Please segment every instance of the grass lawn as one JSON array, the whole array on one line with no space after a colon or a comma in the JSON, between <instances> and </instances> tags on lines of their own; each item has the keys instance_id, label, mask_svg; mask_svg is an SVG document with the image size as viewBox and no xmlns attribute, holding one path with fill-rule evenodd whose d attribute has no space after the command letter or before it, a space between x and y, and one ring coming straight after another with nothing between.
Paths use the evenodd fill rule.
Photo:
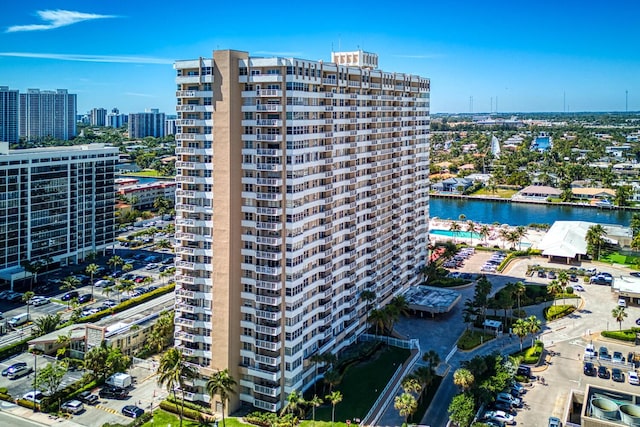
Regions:
<instances>
[{"instance_id":1,"label":"grass lawn","mask_svg":"<svg viewBox=\"0 0 640 427\"><path fill-rule=\"evenodd\" d=\"M335 407L335 420L343 422L349 419L358 418L362 419L368 412L382 390L400 365L406 361L410 354L409 350L392 347L384 347L369 360L349 367L344 374L341 382L333 389L340 391L343 395L343 400ZM316 410L316 419L330 422L332 408L330 404L325 404Z\"/></svg>"},{"instance_id":2,"label":"grass lawn","mask_svg":"<svg viewBox=\"0 0 640 427\"><path fill-rule=\"evenodd\" d=\"M495 338L495 333L487 333L479 331L466 330L463 334L459 339L457 345L461 350L469 350L475 348L483 343Z\"/></svg>"},{"instance_id":3,"label":"grass lawn","mask_svg":"<svg viewBox=\"0 0 640 427\"><path fill-rule=\"evenodd\" d=\"M179 419L177 415L158 408L154 413L153 419L142 426L143 427L165 427L172 426L179 427ZM240 422L238 418L229 418L225 417L225 423L226 427L234 427L251 426L251 424L247 424ZM183 417L183 427L202 427L206 425ZM222 427L222 423L220 419L219 423L219 427Z\"/></svg>"},{"instance_id":4,"label":"grass lawn","mask_svg":"<svg viewBox=\"0 0 640 427\"><path fill-rule=\"evenodd\" d=\"M524 351L515 354L514 356L522 358L521 363L530 364L537 364L539 361L541 356L544 349L544 344L540 341L536 341L534 346L524 350Z\"/></svg>"},{"instance_id":5,"label":"grass lawn","mask_svg":"<svg viewBox=\"0 0 640 427\"><path fill-rule=\"evenodd\" d=\"M600 260L601 261L613 264L634 265L638 263L638 258L636 257L624 255L616 252L613 252L601 257Z\"/></svg>"},{"instance_id":6,"label":"grass lawn","mask_svg":"<svg viewBox=\"0 0 640 427\"><path fill-rule=\"evenodd\" d=\"M482 188L471 195L476 196L488 196L504 198L510 198L518 191L511 189L497 189L495 193L491 192L486 188Z\"/></svg>"},{"instance_id":7,"label":"grass lawn","mask_svg":"<svg viewBox=\"0 0 640 427\"><path fill-rule=\"evenodd\" d=\"M124 174L121 175L126 176L131 176L150 177L171 178L170 176L161 175L158 171L150 169L146 169L138 172L128 172Z\"/></svg>"}]
</instances>

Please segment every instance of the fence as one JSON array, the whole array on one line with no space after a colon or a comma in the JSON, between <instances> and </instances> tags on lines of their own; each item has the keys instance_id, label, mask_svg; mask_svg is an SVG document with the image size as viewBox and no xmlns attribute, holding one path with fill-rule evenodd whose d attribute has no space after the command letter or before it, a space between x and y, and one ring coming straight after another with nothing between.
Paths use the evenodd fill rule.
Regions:
<instances>
[{"instance_id":1,"label":"fence","mask_svg":"<svg viewBox=\"0 0 640 427\"><path fill-rule=\"evenodd\" d=\"M362 342L379 341L383 342L391 346L413 350L414 349L419 349L419 340L415 339L405 340L387 336L383 336L368 334L363 334L358 337L358 340Z\"/></svg>"}]
</instances>

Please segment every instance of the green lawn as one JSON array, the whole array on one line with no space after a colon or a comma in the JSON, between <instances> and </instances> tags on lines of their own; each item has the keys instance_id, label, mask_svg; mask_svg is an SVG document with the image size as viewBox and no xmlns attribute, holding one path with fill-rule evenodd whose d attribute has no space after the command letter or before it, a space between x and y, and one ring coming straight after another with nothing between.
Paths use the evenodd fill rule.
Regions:
<instances>
[{"instance_id":1,"label":"green lawn","mask_svg":"<svg viewBox=\"0 0 640 427\"><path fill-rule=\"evenodd\" d=\"M469 350L474 348L478 346L495 338L495 333L485 333L478 331L469 330L465 330L463 334L459 339L457 345L461 350Z\"/></svg>"},{"instance_id":2,"label":"green lawn","mask_svg":"<svg viewBox=\"0 0 640 427\"><path fill-rule=\"evenodd\" d=\"M600 260L601 261L613 264L632 265L638 264L638 257L628 256L617 252L613 252L608 254L601 257Z\"/></svg>"},{"instance_id":3,"label":"green lawn","mask_svg":"<svg viewBox=\"0 0 640 427\"><path fill-rule=\"evenodd\" d=\"M517 192L517 190L511 189L497 189L495 193L491 192L486 188L482 188L471 195L476 196L485 196L498 197L502 198L509 199Z\"/></svg>"},{"instance_id":4,"label":"green lawn","mask_svg":"<svg viewBox=\"0 0 640 427\"><path fill-rule=\"evenodd\" d=\"M167 176L166 176L159 174L159 172L155 170L150 169L146 169L138 172L128 172L124 174L121 175L126 176L131 176L150 177L171 178L173 177Z\"/></svg>"},{"instance_id":5,"label":"green lawn","mask_svg":"<svg viewBox=\"0 0 640 427\"><path fill-rule=\"evenodd\" d=\"M172 426L179 427L179 419L177 415L168 412L161 409L154 411L154 415L152 420L142 425L142 427L165 427ZM234 427L251 426L251 424L247 424L240 422L238 418L225 418L225 423L226 427ZM183 427L202 427L206 425L183 417ZM222 423L220 419L219 427L222 427Z\"/></svg>"},{"instance_id":6,"label":"green lawn","mask_svg":"<svg viewBox=\"0 0 640 427\"><path fill-rule=\"evenodd\" d=\"M333 389L340 391L343 395L343 401L336 405L335 414L335 420L343 422L349 419L358 418L363 419L398 367L407 360L410 354L409 350L392 347L386 347L376 353L369 361L350 366L345 372L341 382ZM331 404L326 404L316 409L316 420L331 421Z\"/></svg>"}]
</instances>

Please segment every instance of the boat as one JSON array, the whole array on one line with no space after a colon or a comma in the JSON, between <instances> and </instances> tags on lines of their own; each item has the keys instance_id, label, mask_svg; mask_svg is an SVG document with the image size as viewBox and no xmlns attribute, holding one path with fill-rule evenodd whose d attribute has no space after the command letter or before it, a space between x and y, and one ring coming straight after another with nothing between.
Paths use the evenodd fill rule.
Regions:
<instances>
[{"instance_id":1,"label":"boat","mask_svg":"<svg viewBox=\"0 0 640 427\"><path fill-rule=\"evenodd\" d=\"M613 208L613 205L611 201L607 199L603 199L596 202L595 204L597 207L606 208Z\"/></svg>"}]
</instances>

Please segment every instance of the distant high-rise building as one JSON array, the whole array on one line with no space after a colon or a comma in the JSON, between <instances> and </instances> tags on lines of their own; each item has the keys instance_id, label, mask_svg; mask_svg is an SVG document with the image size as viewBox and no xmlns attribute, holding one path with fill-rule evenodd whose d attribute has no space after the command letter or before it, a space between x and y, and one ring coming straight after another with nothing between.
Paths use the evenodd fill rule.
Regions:
<instances>
[{"instance_id":1,"label":"distant high-rise building","mask_svg":"<svg viewBox=\"0 0 640 427\"><path fill-rule=\"evenodd\" d=\"M175 135L176 133L176 128L177 130L176 123L177 121L175 117L171 118L167 117L165 121L165 136L168 135Z\"/></svg>"},{"instance_id":2,"label":"distant high-rise building","mask_svg":"<svg viewBox=\"0 0 640 427\"><path fill-rule=\"evenodd\" d=\"M29 141L37 140L47 136L62 140L68 140L76 136L76 114L77 96L64 89L59 89L55 91L41 91L37 89L28 89L27 93L20 93L20 115L19 119L20 131L20 136Z\"/></svg>"},{"instance_id":3,"label":"distant high-rise building","mask_svg":"<svg viewBox=\"0 0 640 427\"><path fill-rule=\"evenodd\" d=\"M130 138L143 138L148 136L159 137L165 137L165 113L160 113L158 109L146 110L144 113L133 113L129 114L128 129Z\"/></svg>"},{"instance_id":4,"label":"distant high-rise building","mask_svg":"<svg viewBox=\"0 0 640 427\"><path fill-rule=\"evenodd\" d=\"M0 278L9 282L24 277L21 266L23 262L61 263L65 265L85 259L89 254L103 251L114 243L115 235L115 191L114 174L119 155L118 149L100 144L15 150L9 150L6 142L0 144L0 204Z\"/></svg>"},{"instance_id":5,"label":"distant high-rise building","mask_svg":"<svg viewBox=\"0 0 640 427\"><path fill-rule=\"evenodd\" d=\"M93 126L105 126L106 124L106 120L107 110L103 108L93 108L90 113L90 125Z\"/></svg>"},{"instance_id":6,"label":"distant high-rise building","mask_svg":"<svg viewBox=\"0 0 640 427\"><path fill-rule=\"evenodd\" d=\"M8 86L0 86L0 141L5 141L11 143L17 143L19 140L18 124L19 98L19 94L18 90L10 90Z\"/></svg>"},{"instance_id":7,"label":"distant high-rise building","mask_svg":"<svg viewBox=\"0 0 640 427\"><path fill-rule=\"evenodd\" d=\"M113 108L109 114L107 114L106 121L106 126L116 128L120 128L128 123L128 115L124 114L121 114L117 108Z\"/></svg>"},{"instance_id":8,"label":"distant high-rise building","mask_svg":"<svg viewBox=\"0 0 640 427\"><path fill-rule=\"evenodd\" d=\"M177 72L176 197L176 269L175 344L191 363L198 365L201 377L185 386L186 399L221 405L210 401L202 380L225 368L238 380L238 388L227 408L234 411L242 402L272 412L280 411L292 391L304 391L320 378L312 356L340 352L366 331L369 308L382 306L406 289L421 282L418 272L427 262L429 202L429 108L430 80L421 76L377 70L378 56L364 51L336 53L330 62L278 57L252 57L244 51L213 51L213 57L179 61L173 65ZM360 297L364 291L372 292L372 302Z\"/></svg>"}]
</instances>

